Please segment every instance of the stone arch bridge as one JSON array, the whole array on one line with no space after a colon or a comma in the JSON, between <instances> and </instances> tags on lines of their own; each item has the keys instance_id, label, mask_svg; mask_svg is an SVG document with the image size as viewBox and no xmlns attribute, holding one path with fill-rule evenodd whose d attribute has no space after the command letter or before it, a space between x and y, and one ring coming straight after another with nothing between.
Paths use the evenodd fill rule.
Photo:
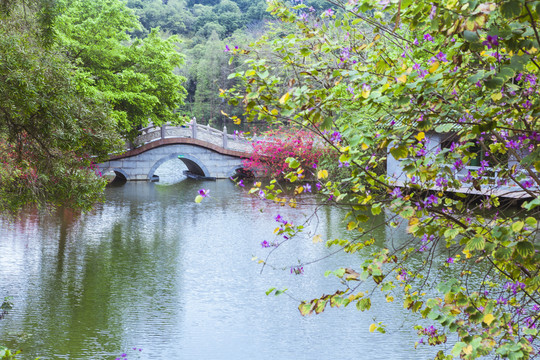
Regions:
<instances>
[{"instance_id":1,"label":"stone arch bridge","mask_svg":"<svg viewBox=\"0 0 540 360\"><path fill-rule=\"evenodd\" d=\"M242 167L242 160L249 157L252 146L250 142L241 136L227 134L226 128L222 131L206 126L198 125L195 120L182 126L175 126L165 125L161 127L148 127L141 130L141 134L134 140L133 144L128 144L128 150L122 154L114 155L106 162L98 165L102 173L114 172L117 176L124 177L127 181L148 180L153 180L155 172L160 165L169 160L179 158L187 167L190 174L203 177L218 178L228 178L235 174L236 170Z\"/></svg>"}]
</instances>

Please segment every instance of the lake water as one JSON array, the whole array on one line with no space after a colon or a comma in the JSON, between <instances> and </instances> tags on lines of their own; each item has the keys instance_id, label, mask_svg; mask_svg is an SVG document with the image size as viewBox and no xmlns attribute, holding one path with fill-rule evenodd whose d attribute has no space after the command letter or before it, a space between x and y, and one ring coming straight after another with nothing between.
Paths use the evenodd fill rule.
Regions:
<instances>
[{"instance_id":1,"label":"lake water","mask_svg":"<svg viewBox=\"0 0 540 360\"><path fill-rule=\"evenodd\" d=\"M399 303L373 302L372 311L362 313L353 306L339 309L329 308L322 314L302 318L297 308L299 299L309 299L333 292L341 286L335 278L324 278L324 272L342 266L357 267L363 256L338 254L304 268L304 275L291 275L289 266L326 256L333 250L311 240L314 234L321 234L324 239L338 237L345 233L340 211L329 208L321 209L317 222L310 224L305 236L280 246L269 259L280 269L265 268L263 272L254 257L263 258L271 251L260 246L263 240L274 241L275 216L278 212L287 220L299 223L314 210L315 205L302 206L298 209L279 207L251 196L228 180L205 182L186 180L176 183L131 183L106 189L106 201L92 212L80 215L64 209L53 215L43 215L31 210L20 220L12 223L0 218L0 298L10 296L15 308L0 322L0 344L23 351L21 359L115 359L125 352L129 359L422 359L434 354L434 349L424 346L414 350L414 344L419 338L411 327L416 321ZM380 244L403 235L390 233L383 225L374 235ZM387 324L387 334L369 333L370 324L379 320ZM210 189L211 196L198 205L193 201L200 188ZM288 288L290 295L266 296L265 291L272 287ZM384 217L372 219L376 223L384 221Z\"/></svg>"}]
</instances>

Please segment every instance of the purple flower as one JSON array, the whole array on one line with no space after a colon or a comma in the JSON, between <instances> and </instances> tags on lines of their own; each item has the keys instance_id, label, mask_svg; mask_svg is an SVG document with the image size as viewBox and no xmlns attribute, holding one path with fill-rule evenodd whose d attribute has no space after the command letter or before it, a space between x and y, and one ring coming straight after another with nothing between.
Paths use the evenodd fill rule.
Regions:
<instances>
[{"instance_id":1,"label":"purple flower","mask_svg":"<svg viewBox=\"0 0 540 360\"><path fill-rule=\"evenodd\" d=\"M448 62L448 61L445 54L443 52L439 52L436 56L437 59L442 62Z\"/></svg>"},{"instance_id":2,"label":"purple flower","mask_svg":"<svg viewBox=\"0 0 540 360\"><path fill-rule=\"evenodd\" d=\"M342 139L341 135L338 131L334 131L334 132L331 136L330 141L334 143L340 142Z\"/></svg>"},{"instance_id":3,"label":"purple flower","mask_svg":"<svg viewBox=\"0 0 540 360\"><path fill-rule=\"evenodd\" d=\"M414 45L419 45L418 39L416 37L413 42Z\"/></svg>"},{"instance_id":4,"label":"purple flower","mask_svg":"<svg viewBox=\"0 0 540 360\"><path fill-rule=\"evenodd\" d=\"M344 167L348 167L350 166L349 162L345 161L347 162L343 162L339 161L339 163L338 167L340 168Z\"/></svg>"},{"instance_id":5,"label":"purple flower","mask_svg":"<svg viewBox=\"0 0 540 360\"><path fill-rule=\"evenodd\" d=\"M270 247L270 245L268 241L267 240L263 240L265 241L261 242L261 246L264 248L266 248Z\"/></svg>"},{"instance_id":6,"label":"purple flower","mask_svg":"<svg viewBox=\"0 0 540 360\"><path fill-rule=\"evenodd\" d=\"M498 38L496 35L488 35L487 38L487 40L482 43L482 44L487 46L489 50L491 48L499 45Z\"/></svg>"},{"instance_id":7,"label":"purple flower","mask_svg":"<svg viewBox=\"0 0 540 360\"><path fill-rule=\"evenodd\" d=\"M530 101L529 100L525 100L527 101L521 105L526 109L530 109L532 105Z\"/></svg>"},{"instance_id":8,"label":"purple flower","mask_svg":"<svg viewBox=\"0 0 540 360\"><path fill-rule=\"evenodd\" d=\"M506 145L508 148L517 149L520 147L520 142L512 140L508 140Z\"/></svg>"},{"instance_id":9,"label":"purple flower","mask_svg":"<svg viewBox=\"0 0 540 360\"><path fill-rule=\"evenodd\" d=\"M396 189L395 187L391 193L390 193L393 197L398 198L403 198L403 196L400 188L396 187Z\"/></svg>"},{"instance_id":10,"label":"purple flower","mask_svg":"<svg viewBox=\"0 0 540 360\"><path fill-rule=\"evenodd\" d=\"M530 180L526 180L522 182L521 181L521 185L525 188L530 188L534 186L534 182Z\"/></svg>"},{"instance_id":11,"label":"purple flower","mask_svg":"<svg viewBox=\"0 0 540 360\"><path fill-rule=\"evenodd\" d=\"M425 41L428 41L433 42L433 37L429 34L425 34L423 38L424 38Z\"/></svg>"},{"instance_id":12,"label":"purple flower","mask_svg":"<svg viewBox=\"0 0 540 360\"><path fill-rule=\"evenodd\" d=\"M226 45L225 48L225 52L230 52L231 51L228 45Z\"/></svg>"},{"instance_id":13,"label":"purple flower","mask_svg":"<svg viewBox=\"0 0 540 360\"><path fill-rule=\"evenodd\" d=\"M436 5L432 5L430 12L429 17L431 20L435 17L437 8Z\"/></svg>"},{"instance_id":14,"label":"purple flower","mask_svg":"<svg viewBox=\"0 0 540 360\"><path fill-rule=\"evenodd\" d=\"M322 187L322 186L319 182L317 183L316 184L317 190L320 191Z\"/></svg>"},{"instance_id":15,"label":"purple flower","mask_svg":"<svg viewBox=\"0 0 540 360\"><path fill-rule=\"evenodd\" d=\"M242 179L238 182L238 186L244 187L245 186L243 182L243 179Z\"/></svg>"},{"instance_id":16,"label":"purple flower","mask_svg":"<svg viewBox=\"0 0 540 360\"><path fill-rule=\"evenodd\" d=\"M211 190L200 189L199 191L199 195L203 197L203 198L205 197L209 197L209 191Z\"/></svg>"},{"instance_id":17,"label":"purple flower","mask_svg":"<svg viewBox=\"0 0 540 360\"><path fill-rule=\"evenodd\" d=\"M350 85L347 87L347 91L349 91L353 96L354 94L354 90Z\"/></svg>"},{"instance_id":18,"label":"purple flower","mask_svg":"<svg viewBox=\"0 0 540 360\"><path fill-rule=\"evenodd\" d=\"M341 61L342 61L346 60L350 58L350 48L346 47L342 49L341 56Z\"/></svg>"},{"instance_id":19,"label":"purple flower","mask_svg":"<svg viewBox=\"0 0 540 360\"><path fill-rule=\"evenodd\" d=\"M290 273L292 274L294 273L295 275L299 275L304 273L304 271L303 267L299 266L297 267L291 267Z\"/></svg>"},{"instance_id":20,"label":"purple flower","mask_svg":"<svg viewBox=\"0 0 540 360\"><path fill-rule=\"evenodd\" d=\"M418 73L419 77L423 78L430 73L428 72L430 71L420 69L419 71L418 69Z\"/></svg>"},{"instance_id":21,"label":"purple flower","mask_svg":"<svg viewBox=\"0 0 540 360\"><path fill-rule=\"evenodd\" d=\"M307 192L311 192L312 188L311 190L311 185L308 183L307 182L304 186L305 191Z\"/></svg>"},{"instance_id":22,"label":"purple flower","mask_svg":"<svg viewBox=\"0 0 540 360\"><path fill-rule=\"evenodd\" d=\"M459 170L463 168L464 165L462 159L459 159L455 161L452 168L455 170L459 171Z\"/></svg>"},{"instance_id":23,"label":"purple flower","mask_svg":"<svg viewBox=\"0 0 540 360\"><path fill-rule=\"evenodd\" d=\"M454 258L451 257L447 259L446 262L446 263L450 264L454 263Z\"/></svg>"},{"instance_id":24,"label":"purple flower","mask_svg":"<svg viewBox=\"0 0 540 360\"><path fill-rule=\"evenodd\" d=\"M333 16L335 14L334 10L333 10L330 8L328 9L323 13L328 16Z\"/></svg>"}]
</instances>

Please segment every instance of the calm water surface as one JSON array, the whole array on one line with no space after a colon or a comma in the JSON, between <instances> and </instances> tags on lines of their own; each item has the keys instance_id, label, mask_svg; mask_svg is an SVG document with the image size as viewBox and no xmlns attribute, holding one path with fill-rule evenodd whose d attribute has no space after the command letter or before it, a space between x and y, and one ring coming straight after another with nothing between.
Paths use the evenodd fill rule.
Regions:
<instances>
[{"instance_id":1,"label":"calm water surface","mask_svg":"<svg viewBox=\"0 0 540 360\"><path fill-rule=\"evenodd\" d=\"M91 213L79 215L66 210L49 217L30 212L14 224L0 218L0 297L11 296L15 307L0 323L0 343L23 351L22 359L114 359L125 352L129 359L423 359L434 351L424 346L415 351L414 343L419 339L411 326L416 320L408 316L398 303L374 305L370 312L362 313L355 308L329 309L319 316L301 317L297 309L298 301L287 296L266 296L265 291L271 287L287 288L296 299L306 299L335 291L340 286L334 278L324 278L324 271L342 266L358 267L362 256L338 255L306 267L303 275L291 275L289 270L262 269L252 257L263 257L269 252L259 244L264 240L273 241L274 217L278 211L288 220L298 223L314 208L308 206L295 210L276 207L249 196L229 181L201 182L187 180L174 184L131 183L107 189L107 201ZM306 237L287 244L274 253L270 260L282 268L327 255L330 251L321 243L315 244L310 240L315 233L327 238L338 237L343 234L340 211L328 209L321 212L318 223L312 225ZM388 323L387 334L369 333L368 328L374 320ZM193 202L200 187L209 188L211 197L199 205ZM382 226L376 234L380 243L388 241L390 231Z\"/></svg>"}]
</instances>

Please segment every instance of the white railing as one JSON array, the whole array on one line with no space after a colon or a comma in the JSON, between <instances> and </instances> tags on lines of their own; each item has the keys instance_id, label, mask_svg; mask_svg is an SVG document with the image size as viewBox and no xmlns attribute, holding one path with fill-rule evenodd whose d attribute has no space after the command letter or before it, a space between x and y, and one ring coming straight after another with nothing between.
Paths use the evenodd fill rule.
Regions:
<instances>
[{"instance_id":1,"label":"white railing","mask_svg":"<svg viewBox=\"0 0 540 360\"><path fill-rule=\"evenodd\" d=\"M133 142L133 147L138 147L156 141L163 139L176 138L189 138L198 139L223 148L237 151L250 152L252 148L251 142L241 135L228 134L225 125L223 131L213 128L207 125L199 125L194 118L192 121L181 126L177 126L166 124L160 127L151 125L140 130L140 134Z\"/></svg>"}]
</instances>

